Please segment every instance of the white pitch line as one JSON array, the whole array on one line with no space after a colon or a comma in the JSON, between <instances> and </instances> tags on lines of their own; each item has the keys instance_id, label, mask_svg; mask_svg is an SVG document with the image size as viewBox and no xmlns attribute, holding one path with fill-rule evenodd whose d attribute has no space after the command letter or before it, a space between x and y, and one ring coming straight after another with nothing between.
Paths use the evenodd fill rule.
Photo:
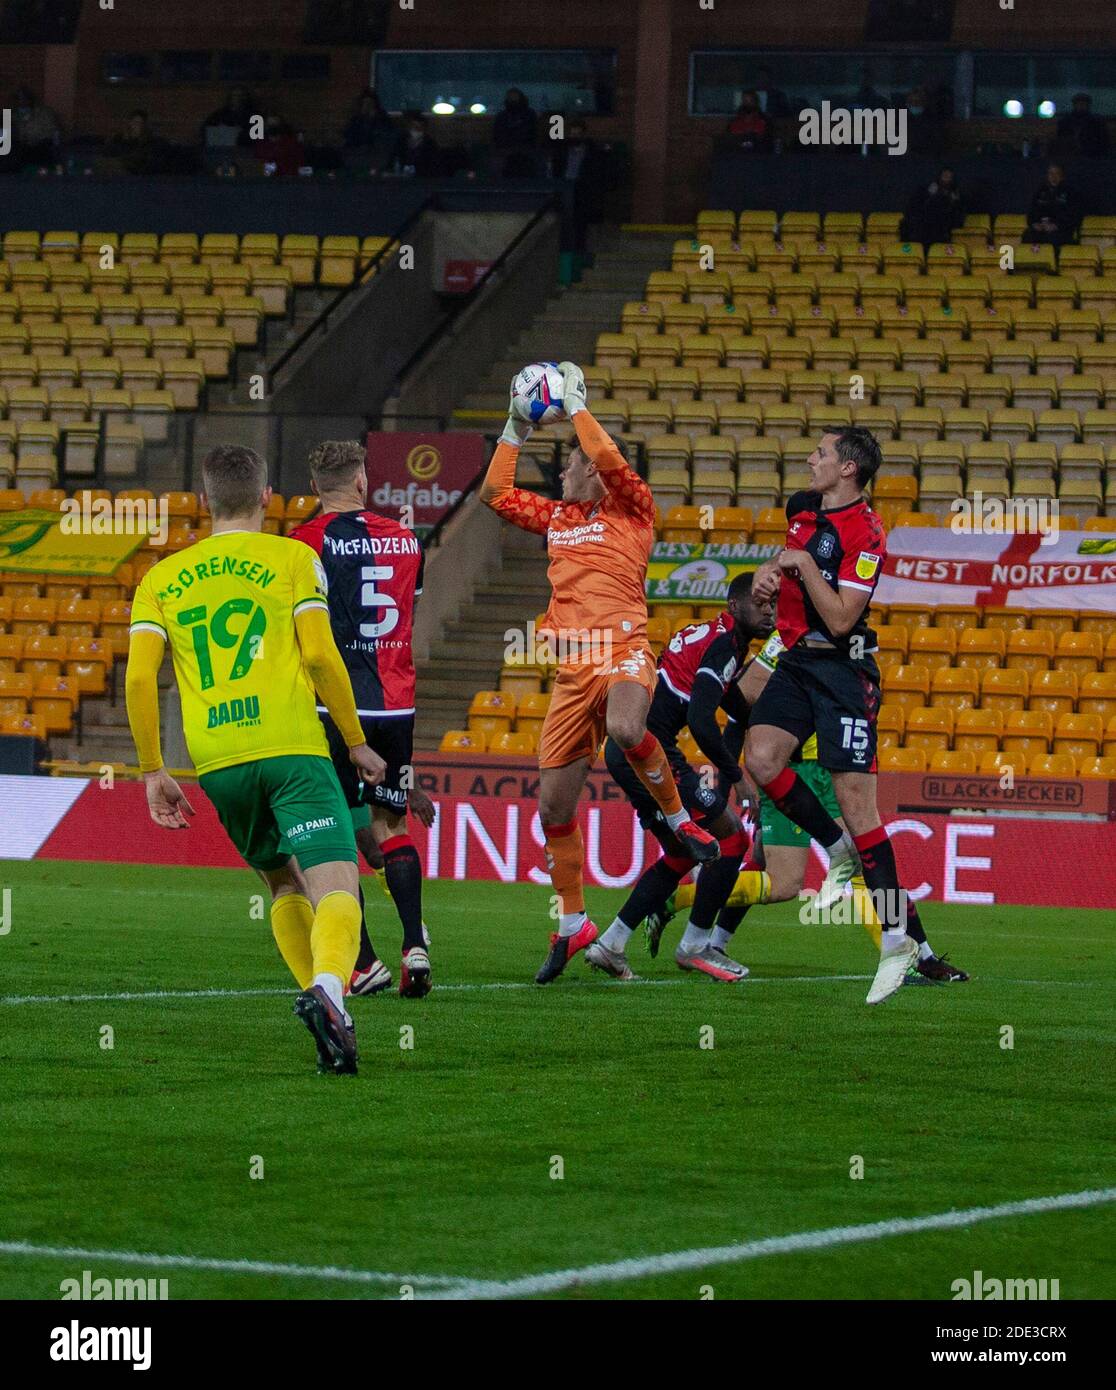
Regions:
<instances>
[{"instance_id":1,"label":"white pitch line","mask_svg":"<svg viewBox=\"0 0 1116 1390\"><path fill-rule=\"evenodd\" d=\"M955 1229L990 1220L1091 1207L1116 1202L1116 1186L941 1213L914 1218L901 1218L854 1226L837 1227L716 1247L707 1247L561 1270L513 1279L448 1283L425 1296L443 1299L505 1299L552 1293L567 1289L743 1262L775 1255L799 1253L929 1231Z\"/></svg>"},{"instance_id":2,"label":"white pitch line","mask_svg":"<svg viewBox=\"0 0 1116 1390\"><path fill-rule=\"evenodd\" d=\"M440 1288L470 1282L458 1276L399 1275L387 1272L360 1270L336 1266L312 1266L270 1261L245 1260L118 1250L42 1245L19 1241L0 1242L0 1256L60 1258L171 1269L202 1270L224 1273L319 1279L361 1284L408 1285L414 1287Z\"/></svg>"},{"instance_id":3,"label":"white pitch line","mask_svg":"<svg viewBox=\"0 0 1116 1390\"><path fill-rule=\"evenodd\" d=\"M315 1266L266 1261L37 1244L21 1241L0 1241L0 1256L68 1259L161 1268L313 1279L363 1285L408 1285L430 1297L445 1299L487 1299L524 1297L571 1288L703 1268L784 1254L793 1254L929 1231L955 1229L995 1219L1087 1208L1116 1202L1116 1187L1014 1201L991 1206L771 1237L728 1246L701 1248L628 1259L506 1280L485 1280L453 1275L408 1275L335 1266Z\"/></svg>"},{"instance_id":4,"label":"white pitch line","mask_svg":"<svg viewBox=\"0 0 1116 1390\"><path fill-rule=\"evenodd\" d=\"M39 1005L62 1003L121 1002L163 999L188 999L272 997L292 996L292 987L287 989L270 988L246 989L167 990L89 994L26 996L0 996L0 1006ZM825 975L790 977L748 977L739 984L827 983L870 980L873 976L865 975ZM443 984L435 987L435 993L509 990L536 990L540 987L530 982L474 982ZM595 982L594 987L627 988L632 986L675 987L685 985L685 980L644 978L625 982Z\"/></svg>"}]
</instances>

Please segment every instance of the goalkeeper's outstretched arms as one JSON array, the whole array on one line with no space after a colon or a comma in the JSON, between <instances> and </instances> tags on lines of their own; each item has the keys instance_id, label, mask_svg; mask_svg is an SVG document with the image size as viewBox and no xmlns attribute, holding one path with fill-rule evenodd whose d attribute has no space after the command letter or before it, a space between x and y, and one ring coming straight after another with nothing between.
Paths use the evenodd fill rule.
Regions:
<instances>
[{"instance_id":1,"label":"goalkeeper's outstretched arms","mask_svg":"<svg viewBox=\"0 0 1116 1390\"><path fill-rule=\"evenodd\" d=\"M610 435L595 419L587 408L585 383L581 369L574 363L567 361L557 364L563 375L563 403L565 411L574 426L582 453L596 466L601 482L623 510L640 523L653 527L655 519L655 506L651 490L630 465Z\"/></svg>"},{"instance_id":2,"label":"goalkeeper's outstretched arms","mask_svg":"<svg viewBox=\"0 0 1116 1390\"><path fill-rule=\"evenodd\" d=\"M532 432L530 426L516 417L510 405L508 418L480 489L481 500L504 519L521 528L539 534L546 534L557 502L515 485L515 474L519 451Z\"/></svg>"}]
</instances>

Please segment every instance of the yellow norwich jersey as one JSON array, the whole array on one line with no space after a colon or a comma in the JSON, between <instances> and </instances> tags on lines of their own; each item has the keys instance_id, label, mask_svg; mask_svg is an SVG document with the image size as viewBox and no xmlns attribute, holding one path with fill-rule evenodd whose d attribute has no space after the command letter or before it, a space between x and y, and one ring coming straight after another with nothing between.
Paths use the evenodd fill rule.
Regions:
<instances>
[{"instance_id":1,"label":"yellow norwich jersey","mask_svg":"<svg viewBox=\"0 0 1116 1390\"><path fill-rule=\"evenodd\" d=\"M756 661L767 670L773 672L781 654L785 651L785 647L777 630L773 630L756 656ZM814 733L802 746L799 756L795 761L804 761L817 760L817 737Z\"/></svg>"},{"instance_id":2,"label":"yellow norwich jersey","mask_svg":"<svg viewBox=\"0 0 1116 1390\"><path fill-rule=\"evenodd\" d=\"M314 688L304 669L294 623L295 614L312 607L328 609L325 574L317 557L306 544L271 534L234 530L214 535L161 560L143 577L132 603L131 631L158 631L170 644L181 701L186 744L198 773L274 756L300 754L328 756L328 747L317 712Z\"/></svg>"}]
</instances>

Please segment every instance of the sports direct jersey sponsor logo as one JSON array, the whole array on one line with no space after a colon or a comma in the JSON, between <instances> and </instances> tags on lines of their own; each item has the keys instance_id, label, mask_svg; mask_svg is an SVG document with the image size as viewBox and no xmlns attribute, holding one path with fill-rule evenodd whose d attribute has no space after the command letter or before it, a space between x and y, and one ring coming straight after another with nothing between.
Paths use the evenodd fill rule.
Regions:
<instances>
[{"instance_id":1,"label":"sports direct jersey sponsor logo","mask_svg":"<svg viewBox=\"0 0 1116 1390\"><path fill-rule=\"evenodd\" d=\"M243 699L239 698L209 706L207 714L207 728L211 729L231 724L240 727L250 727L260 723L260 702L258 696L250 696Z\"/></svg>"},{"instance_id":2,"label":"sports direct jersey sponsor logo","mask_svg":"<svg viewBox=\"0 0 1116 1390\"><path fill-rule=\"evenodd\" d=\"M607 529L603 522L594 522L565 529L550 528L547 533L548 544L568 546L576 546L586 542L598 543L603 540Z\"/></svg>"}]
</instances>

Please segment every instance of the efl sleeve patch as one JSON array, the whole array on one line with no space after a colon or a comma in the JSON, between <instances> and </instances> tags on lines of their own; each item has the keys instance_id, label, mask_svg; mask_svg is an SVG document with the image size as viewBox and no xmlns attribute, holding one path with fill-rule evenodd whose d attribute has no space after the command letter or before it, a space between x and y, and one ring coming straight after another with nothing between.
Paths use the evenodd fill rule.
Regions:
<instances>
[{"instance_id":1,"label":"efl sleeve patch","mask_svg":"<svg viewBox=\"0 0 1116 1390\"><path fill-rule=\"evenodd\" d=\"M855 567L856 576L865 581L871 580L875 576L880 564L880 555L862 550L859 555Z\"/></svg>"}]
</instances>

